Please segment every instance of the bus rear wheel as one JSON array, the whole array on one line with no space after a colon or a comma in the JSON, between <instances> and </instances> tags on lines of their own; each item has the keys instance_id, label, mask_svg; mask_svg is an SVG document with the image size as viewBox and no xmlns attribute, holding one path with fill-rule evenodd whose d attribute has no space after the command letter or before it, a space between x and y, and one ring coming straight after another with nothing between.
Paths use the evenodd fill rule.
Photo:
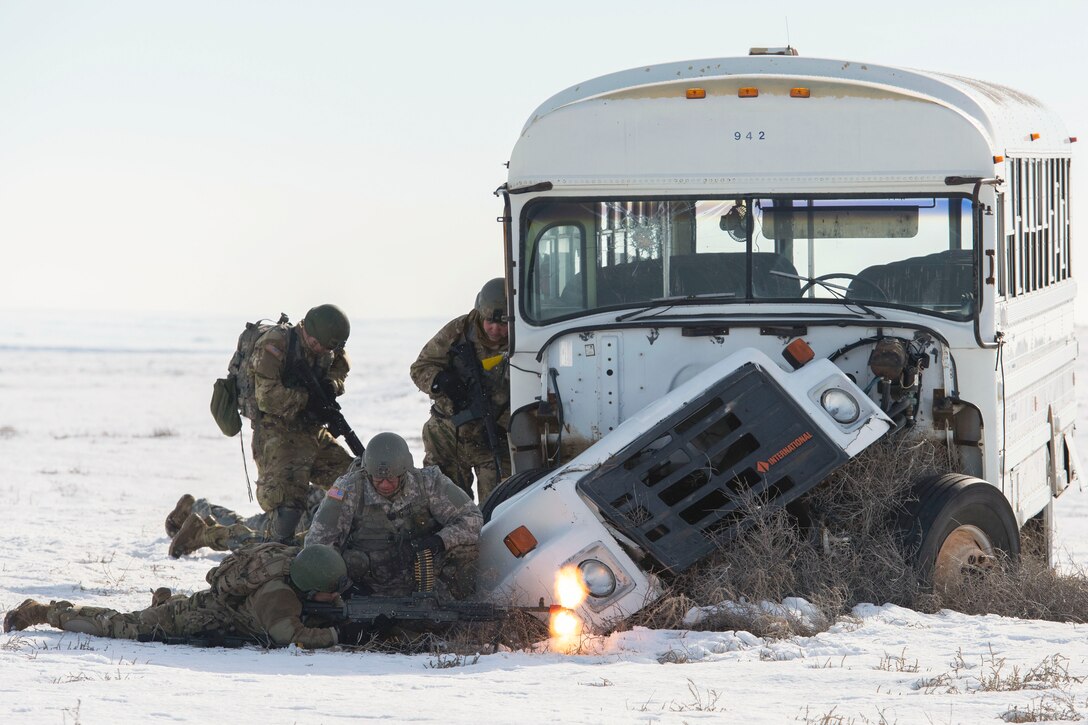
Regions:
<instances>
[{"instance_id":1,"label":"bus rear wheel","mask_svg":"<svg viewBox=\"0 0 1088 725\"><path fill-rule=\"evenodd\" d=\"M921 480L913 488L912 501L908 504L905 525L908 552L924 583L937 591L946 591L985 573L995 567L1000 558L1015 560L1020 556L1020 537L1015 515L1002 492L986 481L962 474L944 474Z\"/></svg>"}]
</instances>

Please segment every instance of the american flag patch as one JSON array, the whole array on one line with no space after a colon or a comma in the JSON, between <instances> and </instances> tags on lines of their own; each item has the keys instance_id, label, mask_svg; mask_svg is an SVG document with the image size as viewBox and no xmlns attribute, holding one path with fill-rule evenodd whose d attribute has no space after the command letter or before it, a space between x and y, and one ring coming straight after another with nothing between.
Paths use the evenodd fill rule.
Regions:
<instances>
[{"instance_id":1,"label":"american flag patch","mask_svg":"<svg viewBox=\"0 0 1088 725\"><path fill-rule=\"evenodd\" d=\"M328 490L327 494L327 498L331 498L337 500L342 500L346 492L343 488L336 487L334 486Z\"/></svg>"}]
</instances>

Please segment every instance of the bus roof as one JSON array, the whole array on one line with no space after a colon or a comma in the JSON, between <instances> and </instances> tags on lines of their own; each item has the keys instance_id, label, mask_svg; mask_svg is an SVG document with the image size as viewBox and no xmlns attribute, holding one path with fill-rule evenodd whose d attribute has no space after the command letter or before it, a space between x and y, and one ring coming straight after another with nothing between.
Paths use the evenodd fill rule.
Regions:
<instances>
[{"instance_id":1,"label":"bus roof","mask_svg":"<svg viewBox=\"0 0 1088 725\"><path fill-rule=\"evenodd\" d=\"M839 60L775 55L748 56L684 61L629 69L585 81L555 94L536 109L523 128L523 135L537 122L558 110L585 101L613 96L620 97L640 89L752 78L754 82L762 78L795 79L800 83L817 81L856 85L931 101L955 111L972 121L986 137L989 146L997 154L1022 155L1045 155L1068 154L1070 140L1060 119L1034 97L1002 85L952 75Z\"/></svg>"}]
</instances>

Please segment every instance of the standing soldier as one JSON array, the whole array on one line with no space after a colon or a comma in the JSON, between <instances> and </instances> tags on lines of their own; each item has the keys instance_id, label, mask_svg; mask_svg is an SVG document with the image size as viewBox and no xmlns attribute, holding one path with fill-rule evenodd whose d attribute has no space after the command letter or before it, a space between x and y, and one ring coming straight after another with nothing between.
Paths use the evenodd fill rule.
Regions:
<instances>
[{"instance_id":1,"label":"standing soldier","mask_svg":"<svg viewBox=\"0 0 1088 725\"><path fill-rule=\"evenodd\" d=\"M29 599L7 613L3 622L4 633L44 624L71 632L122 639L155 640L178 638L211 643L222 637L238 637L270 646L283 646L293 643L310 648L331 647L338 642L336 629L307 627L301 620L303 600L329 602L350 585L342 557L331 547L312 547L302 550L273 542L242 549L208 572L206 579L211 586L190 596L170 596L167 589L156 590L151 608L125 613L102 607L76 606L66 601L55 601L48 604Z\"/></svg>"},{"instance_id":2,"label":"standing soldier","mask_svg":"<svg viewBox=\"0 0 1088 725\"><path fill-rule=\"evenodd\" d=\"M431 415L422 432L425 451L424 466L436 465L471 497L473 476L475 470L478 501L482 503L510 469L506 432L509 421L509 387L507 303L504 279L496 278L486 283L478 294L474 310L447 323L423 348L410 370L413 383L432 398ZM473 383L474 367L483 390Z\"/></svg>"},{"instance_id":3,"label":"standing soldier","mask_svg":"<svg viewBox=\"0 0 1088 725\"><path fill-rule=\"evenodd\" d=\"M482 514L471 498L436 467L416 468L407 444L401 436L389 432L376 435L367 445L365 452L326 494L306 538L306 547L329 545L340 549L353 582L375 595L404 596L414 591L433 592L444 598L463 599L474 593Z\"/></svg>"}]
</instances>

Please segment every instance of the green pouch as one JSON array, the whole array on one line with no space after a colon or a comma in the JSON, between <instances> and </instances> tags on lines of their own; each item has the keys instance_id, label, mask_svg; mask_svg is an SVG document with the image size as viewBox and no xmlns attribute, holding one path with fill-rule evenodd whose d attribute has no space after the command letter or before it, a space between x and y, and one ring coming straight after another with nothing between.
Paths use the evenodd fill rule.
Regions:
<instances>
[{"instance_id":1,"label":"green pouch","mask_svg":"<svg viewBox=\"0 0 1088 725\"><path fill-rule=\"evenodd\" d=\"M231 437L241 432L242 423L238 408L238 402L236 382L234 376L217 379L214 384L210 407L212 415L224 435Z\"/></svg>"}]
</instances>

